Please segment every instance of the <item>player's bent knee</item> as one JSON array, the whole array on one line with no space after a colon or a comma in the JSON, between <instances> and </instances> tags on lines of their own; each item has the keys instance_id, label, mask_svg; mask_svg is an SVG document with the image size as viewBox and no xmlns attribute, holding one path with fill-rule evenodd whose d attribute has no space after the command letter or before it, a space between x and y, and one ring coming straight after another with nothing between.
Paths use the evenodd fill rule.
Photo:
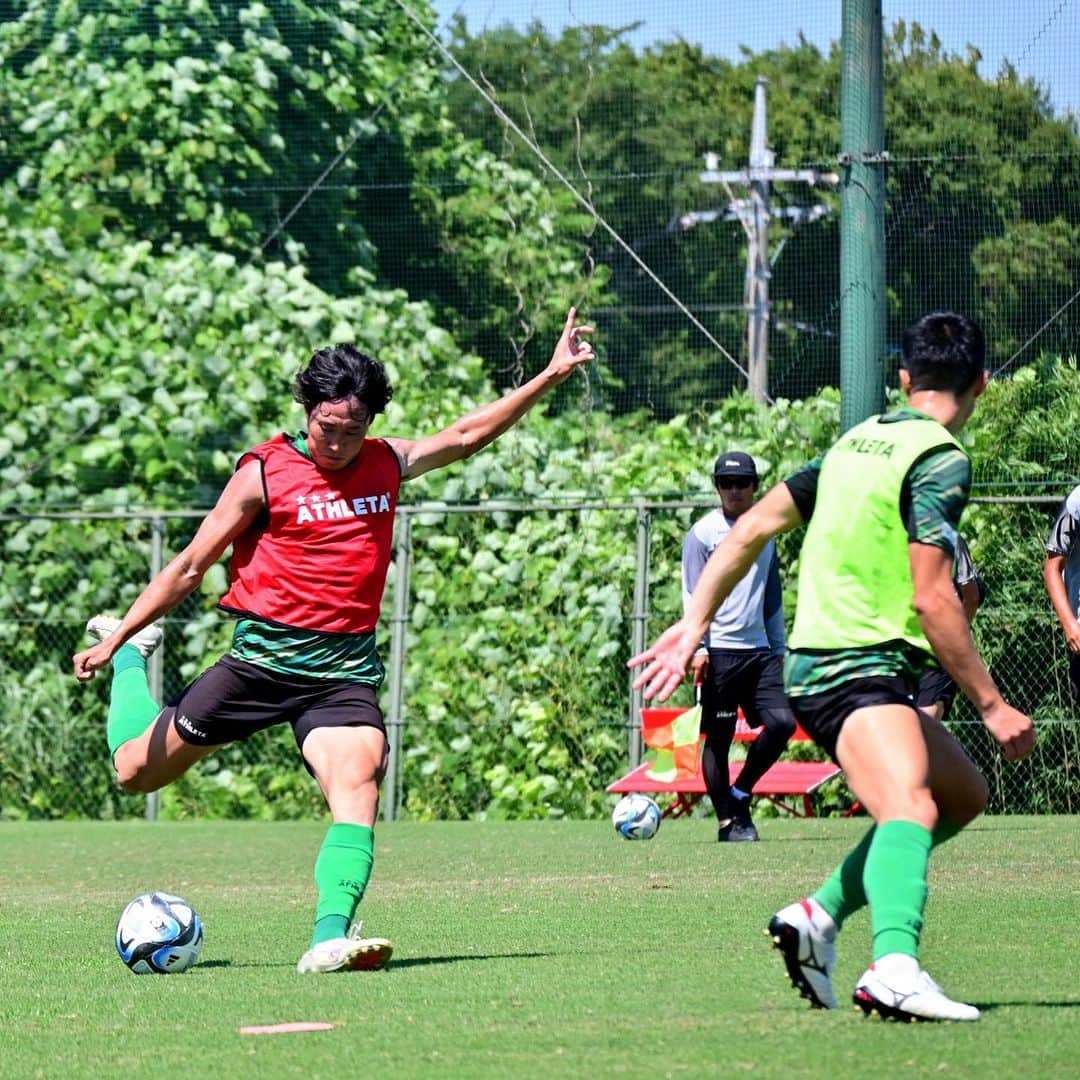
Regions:
<instances>
[{"instance_id":1,"label":"player's bent knee","mask_svg":"<svg viewBox=\"0 0 1080 1080\"><path fill-rule=\"evenodd\" d=\"M159 789L162 785L158 776L149 768L143 756L129 751L124 753L128 744L124 744L115 752L114 763L118 785L127 793L150 793Z\"/></svg>"},{"instance_id":2,"label":"player's bent knee","mask_svg":"<svg viewBox=\"0 0 1080 1080\"><path fill-rule=\"evenodd\" d=\"M986 779L981 773L976 772L968 780L963 791L957 799L950 815L957 826L962 828L984 812L989 802L989 785Z\"/></svg>"},{"instance_id":3,"label":"player's bent knee","mask_svg":"<svg viewBox=\"0 0 1080 1080\"><path fill-rule=\"evenodd\" d=\"M159 779L155 777L147 770L143 769L129 774L117 773L118 784L126 792L148 794L160 789L163 785Z\"/></svg>"},{"instance_id":4,"label":"player's bent knee","mask_svg":"<svg viewBox=\"0 0 1080 1080\"><path fill-rule=\"evenodd\" d=\"M916 816L916 820L921 820L931 829L936 825L939 814L938 806L929 788L922 788L913 798L912 803Z\"/></svg>"},{"instance_id":5,"label":"player's bent knee","mask_svg":"<svg viewBox=\"0 0 1080 1080\"><path fill-rule=\"evenodd\" d=\"M782 710L766 710L763 715L768 726L778 735L787 740L794 735L796 728L796 721L794 716L790 711Z\"/></svg>"}]
</instances>

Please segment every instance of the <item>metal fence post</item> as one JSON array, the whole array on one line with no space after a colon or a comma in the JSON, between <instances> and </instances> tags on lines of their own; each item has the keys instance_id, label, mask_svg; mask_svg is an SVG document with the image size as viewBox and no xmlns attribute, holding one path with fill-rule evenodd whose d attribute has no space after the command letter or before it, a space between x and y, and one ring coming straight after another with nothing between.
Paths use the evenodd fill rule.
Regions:
<instances>
[{"instance_id":1,"label":"metal fence post","mask_svg":"<svg viewBox=\"0 0 1080 1080\"><path fill-rule=\"evenodd\" d=\"M643 506L637 506L637 530L635 564L635 578L631 632L631 645L632 655L636 655L646 649L649 593L649 569L651 546L651 516L649 510ZM641 759L640 711L643 703L643 691L632 687L637 671L630 674L629 707L627 724L628 738L628 755L631 768L636 768Z\"/></svg>"},{"instance_id":2,"label":"metal fence post","mask_svg":"<svg viewBox=\"0 0 1080 1080\"><path fill-rule=\"evenodd\" d=\"M405 646L405 627L407 623L410 585L412 515L406 510L399 508L393 604L391 619L390 678L388 718L389 757L387 772L383 788L383 816L386 821L395 820L398 815L401 742L404 726L402 713Z\"/></svg>"},{"instance_id":3,"label":"metal fence post","mask_svg":"<svg viewBox=\"0 0 1080 1080\"><path fill-rule=\"evenodd\" d=\"M165 520L156 514L151 520L150 581L160 572L164 564ZM150 693L154 701L161 703L163 699L163 648L159 648L150 657L147 666L147 670ZM146 795L145 820L156 821L159 815L160 805L160 792L156 791Z\"/></svg>"},{"instance_id":4,"label":"metal fence post","mask_svg":"<svg viewBox=\"0 0 1080 1080\"><path fill-rule=\"evenodd\" d=\"M885 169L887 158L885 147L881 0L842 0L841 144L842 184L841 190L840 289L841 428L845 430L880 410L884 402L884 359L886 306Z\"/></svg>"}]
</instances>

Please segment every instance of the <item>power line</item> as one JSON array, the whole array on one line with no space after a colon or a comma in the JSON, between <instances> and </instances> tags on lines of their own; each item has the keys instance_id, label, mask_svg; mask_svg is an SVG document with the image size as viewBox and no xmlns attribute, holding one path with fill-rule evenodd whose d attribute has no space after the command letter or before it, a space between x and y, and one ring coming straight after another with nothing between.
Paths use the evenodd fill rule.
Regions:
<instances>
[{"instance_id":1,"label":"power line","mask_svg":"<svg viewBox=\"0 0 1080 1080\"><path fill-rule=\"evenodd\" d=\"M1015 360L1080 297L1080 289L1071 298L1058 308L1056 312L1032 335L1024 343L1004 364L992 372L992 377L997 377L1013 364Z\"/></svg>"},{"instance_id":2,"label":"power line","mask_svg":"<svg viewBox=\"0 0 1080 1080\"><path fill-rule=\"evenodd\" d=\"M749 373L723 346L668 286L659 277L558 168L541 149L500 106L403 0L395 0L400 9L412 20L439 51L486 101L494 112L522 141L544 165L567 189L577 201L677 307L712 345L749 381ZM772 404L772 399L766 395L765 400Z\"/></svg>"}]
</instances>

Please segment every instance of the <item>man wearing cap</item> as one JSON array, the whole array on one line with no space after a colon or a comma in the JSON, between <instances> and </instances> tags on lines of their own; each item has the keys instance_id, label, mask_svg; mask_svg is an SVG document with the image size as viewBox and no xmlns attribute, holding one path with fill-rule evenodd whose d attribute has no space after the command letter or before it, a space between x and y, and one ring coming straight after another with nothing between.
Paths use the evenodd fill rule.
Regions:
<instances>
[{"instance_id":1,"label":"man wearing cap","mask_svg":"<svg viewBox=\"0 0 1080 1080\"><path fill-rule=\"evenodd\" d=\"M701 685L702 729L706 737L702 755L702 773L720 824L718 839L722 842L755 841L759 838L750 813L750 796L754 785L778 759L796 726L784 693L782 667L786 641L778 560L774 541L769 541L738 585L716 611L705 639L689 666L696 685ZM683 546L684 608L712 551L720 544L738 518L753 505L759 480L754 460L748 453L733 451L719 455L714 466L714 482L721 505L698 521L688 533ZM728 760L740 706L750 727L763 727L756 740L750 744L744 765L734 785L729 785Z\"/></svg>"}]
</instances>

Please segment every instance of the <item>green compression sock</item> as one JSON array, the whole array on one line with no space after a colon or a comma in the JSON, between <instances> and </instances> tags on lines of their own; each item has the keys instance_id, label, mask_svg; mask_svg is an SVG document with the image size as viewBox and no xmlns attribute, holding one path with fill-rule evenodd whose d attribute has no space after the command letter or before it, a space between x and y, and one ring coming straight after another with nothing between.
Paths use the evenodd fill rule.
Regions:
<instances>
[{"instance_id":1,"label":"green compression sock","mask_svg":"<svg viewBox=\"0 0 1080 1080\"><path fill-rule=\"evenodd\" d=\"M863 885L863 877L866 858L875 831L873 826L813 897L833 919L839 929L847 917L866 905L866 895ZM936 848L958 834L960 829L948 818L940 818L933 832L932 848Z\"/></svg>"},{"instance_id":2,"label":"green compression sock","mask_svg":"<svg viewBox=\"0 0 1080 1080\"><path fill-rule=\"evenodd\" d=\"M337 937L345 936L371 875L374 853L374 833L371 827L345 823L335 823L330 826L316 860L314 873L318 896L312 945Z\"/></svg>"},{"instance_id":3,"label":"green compression sock","mask_svg":"<svg viewBox=\"0 0 1080 1080\"><path fill-rule=\"evenodd\" d=\"M110 705L108 713L106 731L108 748L112 756L123 743L142 734L155 719L160 711L160 706L151 698L147 677L147 660L133 645L125 644L118 649L112 660L113 672Z\"/></svg>"},{"instance_id":4,"label":"green compression sock","mask_svg":"<svg viewBox=\"0 0 1080 1080\"><path fill-rule=\"evenodd\" d=\"M864 866L876 829L872 826L860 841L813 896L821 906L833 919L839 930L846 918L866 904L866 897L863 885Z\"/></svg>"},{"instance_id":5,"label":"green compression sock","mask_svg":"<svg viewBox=\"0 0 1080 1080\"><path fill-rule=\"evenodd\" d=\"M927 870L932 841L931 832L917 823L893 819L878 826L866 858L864 873L864 887L870 908L873 943L872 957L875 961L886 955L898 953L916 957L920 938L927 895Z\"/></svg>"}]
</instances>

